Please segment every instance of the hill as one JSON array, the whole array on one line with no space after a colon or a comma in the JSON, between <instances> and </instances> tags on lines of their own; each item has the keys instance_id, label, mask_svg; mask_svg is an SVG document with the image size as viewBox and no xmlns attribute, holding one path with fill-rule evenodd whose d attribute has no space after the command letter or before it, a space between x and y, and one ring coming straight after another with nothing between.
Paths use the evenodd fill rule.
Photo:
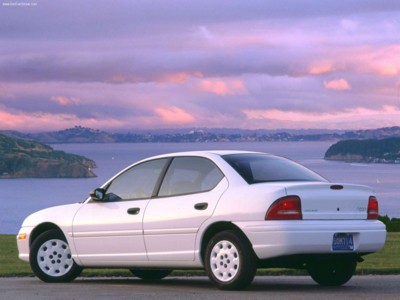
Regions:
<instances>
[{"instance_id":1,"label":"hill","mask_svg":"<svg viewBox=\"0 0 400 300\"><path fill-rule=\"evenodd\" d=\"M347 131L346 132L326 130L252 130L228 128L189 128L157 130L136 130L132 132L118 133L111 133L95 129L87 128L80 126L76 126L73 128L52 132L30 133L23 133L15 131L0 131L4 135L16 138L32 140L48 144L75 143L157 143L167 142L169 143L196 142L254 142L277 141L333 141L353 139L379 139L393 137L400 137L400 127L389 127L369 130Z\"/></svg>"},{"instance_id":2,"label":"hill","mask_svg":"<svg viewBox=\"0 0 400 300\"><path fill-rule=\"evenodd\" d=\"M400 138L387 138L388 139L347 140L338 142L330 147L325 154L325 159L330 160L337 160L349 162L376 163L393 163L400 164Z\"/></svg>"},{"instance_id":3,"label":"hill","mask_svg":"<svg viewBox=\"0 0 400 300\"><path fill-rule=\"evenodd\" d=\"M49 146L37 142L12 138L0 134L0 178L83 178L96 176L91 170L96 167L95 162L82 156L72 154L68 154L62 151L56 151Z\"/></svg>"}]
</instances>

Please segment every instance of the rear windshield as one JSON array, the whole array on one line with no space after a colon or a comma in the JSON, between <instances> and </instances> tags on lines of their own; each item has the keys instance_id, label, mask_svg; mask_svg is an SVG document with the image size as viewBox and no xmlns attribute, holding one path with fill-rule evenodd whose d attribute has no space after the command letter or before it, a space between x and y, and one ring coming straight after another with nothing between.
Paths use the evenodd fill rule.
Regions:
<instances>
[{"instance_id":1,"label":"rear windshield","mask_svg":"<svg viewBox=\"0 0 400 300\"><path fill-rule=\"evenodd\" d=\"M233 154L221 156L226 161L250 184L266 182L289 181L321 181L325 182L328 181L316 173L290 160L280 157L270 155L258 154Z\"/></svg>"}]
</instances>

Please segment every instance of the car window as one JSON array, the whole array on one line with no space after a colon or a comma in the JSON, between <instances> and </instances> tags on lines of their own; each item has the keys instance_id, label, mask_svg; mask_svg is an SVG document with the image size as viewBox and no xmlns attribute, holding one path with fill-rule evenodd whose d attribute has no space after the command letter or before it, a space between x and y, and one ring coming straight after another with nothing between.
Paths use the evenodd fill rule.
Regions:
<instances>
[{"instance_id":1,"label":"car window","mask_svg":"<svg viewBox=\"0 0 400 300\"><path fill-rule=\"evenodd\" d=\"M172 162L167 172L160 189L159 196L170 196L204 192L213 189L221 180L224 176L222 172L216 167L214 163L207 159L196 157L176 157Z\"/></svg>"},{"instance_id":2,"label":"car window","mask_svg":"<svg viewBox=\"0 0 400 300\"><path fill-rule=\"evenodd\" d=\"M151 197L158 179L166 163L167 159L160 159L142 163L133 167L114 179L107 189L106 194L106 201L112 201L129 200L149 198Z\"/></svg>"},{"instance_id":3,"label":"car window","mask_svg":"<svg viewBox=\"0 0 400 300\"><path fill-rule=\"evenodd\" d=\"M290 160L280 157L270 155L256 154L234 154L230 155L221 156L250 184L263 182L284 181L326 181L325 179L316 173Z\"/></svg>"}]
</instances>

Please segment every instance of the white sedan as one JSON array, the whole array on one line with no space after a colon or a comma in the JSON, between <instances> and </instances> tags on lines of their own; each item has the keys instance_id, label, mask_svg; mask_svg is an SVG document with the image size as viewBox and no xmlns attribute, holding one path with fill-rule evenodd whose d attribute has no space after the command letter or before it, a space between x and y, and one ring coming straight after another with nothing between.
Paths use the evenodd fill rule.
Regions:
<instances>
[{"instance_id":1,"label":"white sedan","mask_svg":"<svg viewBox=\"0 0 400 300\"><path fill-rule=\"evenodd\" d=\"M385 225L378 220L378 203L371 188L359 185L332 183L310 170L290 160L269 154L241 151L203 151L168 154L145 159L125 169L93 192L84 203L53 207L34 213L25 219L17 237L19 258L29 262L34 273L42 280L48 282L64 282L74 280L84 268L96 267L127 268L136 276L148 280L162 279L174 269L205 269L211 281L220 289L243 289L251 283L258 268L279 267L305 269L318 284L335 286L344 284L351 279L357 265L364 255L378 251L384 246L386 235Z\"/></svg>"}]
</instances>

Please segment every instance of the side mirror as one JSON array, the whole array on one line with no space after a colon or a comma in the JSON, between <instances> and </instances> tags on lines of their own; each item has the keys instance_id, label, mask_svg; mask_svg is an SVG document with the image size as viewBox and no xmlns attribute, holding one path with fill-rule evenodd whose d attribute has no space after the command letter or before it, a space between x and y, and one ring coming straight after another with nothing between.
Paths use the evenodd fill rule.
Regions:
<instances>
[{"instance_id":1,"label":"side mirror","mask_svg":"<svg viewBox=\"0 0 400 300\"><path fill-rule=\"evenodd\" d=\"M104 201L105 195L105 190L102 188L98 188L90 192L90 197L91 197L93 201Z\"/></svg>"}]
</instances>

